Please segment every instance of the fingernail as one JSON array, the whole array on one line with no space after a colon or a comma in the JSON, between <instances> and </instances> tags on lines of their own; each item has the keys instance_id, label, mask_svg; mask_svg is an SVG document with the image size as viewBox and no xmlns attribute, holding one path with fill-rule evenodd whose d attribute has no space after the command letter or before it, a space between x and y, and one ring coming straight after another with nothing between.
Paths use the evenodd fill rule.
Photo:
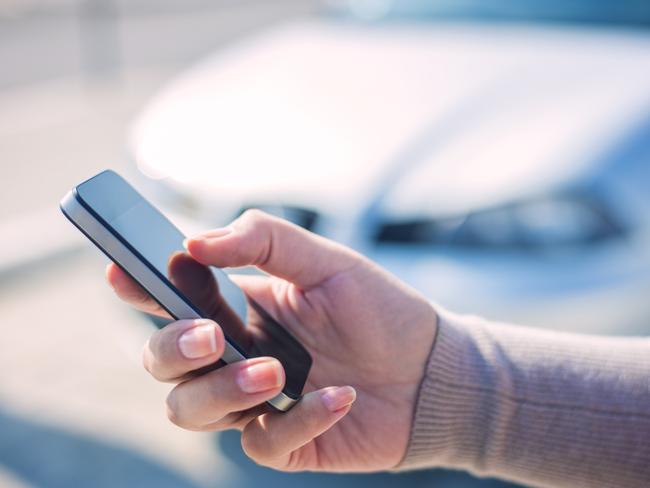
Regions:
<instances>
[{"instance_id":1,"label":"fingernail","mask_svg":"<svg viewBox=\"0 0 650 488\"><path fill-rule=\"evenodd\" d=\"M336 387L330 388L324 391L321 396L323 403L328 410L332 412L335 412L344 408L352 404L356 398L356 390L350 386L345 386L341 387Z\"/></svg>"},{"instance_id":2,"label":"fingernail","mask_svg":"<svg viewBox=\"0 0 650 488\"><path fill-rule=\"evenodd\" d=\"M189 359L196 359L204 357L217 352L216 324L210 322L204 322L199 325L197 325L183 333L178 340L179 349L184 356Z\"/></svg>"},{"instance_id":3,"label":"fingernail","mask_svg":"<svg viewBox=\"0 0 650 488\"><path fill-rule=\"evenodd\" d=\"M282 385L283 377L282 367L279 361L273 359L253 364L239 371L236 377L236 381L242 391L246 393L257 393L276 388Z\"/></svg>"}]
</instances>

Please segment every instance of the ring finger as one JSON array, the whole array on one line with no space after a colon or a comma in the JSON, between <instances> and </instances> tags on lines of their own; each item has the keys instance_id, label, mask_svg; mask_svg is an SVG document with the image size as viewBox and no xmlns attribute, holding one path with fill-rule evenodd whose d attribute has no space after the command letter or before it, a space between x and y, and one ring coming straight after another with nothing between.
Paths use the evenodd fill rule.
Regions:
<instances>
[{"instance_id":1,"label":"ring finger","mask_svg":"<svg viewBox=\"0 0 650 488\"><path fill-rule=\"evenodd\" d=\"M167 400L168 416L173 423L188 430L217 430L221 428L232 428L245 414L231 414L246 411L276 396L282 389L285 381L284 370L277 359L266 357L260 357L229 364L219 369L181 383L172 390Z\"/></svg>"}]
</instances>

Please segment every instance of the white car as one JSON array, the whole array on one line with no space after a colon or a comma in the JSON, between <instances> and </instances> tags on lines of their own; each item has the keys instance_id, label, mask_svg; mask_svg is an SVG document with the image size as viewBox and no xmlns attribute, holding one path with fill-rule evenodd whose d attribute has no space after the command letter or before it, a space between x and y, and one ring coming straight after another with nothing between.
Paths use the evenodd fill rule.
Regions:
<instances>
[{"instance_id":1,"label":"white car","mask_svg":"<svg viewBox=\"0 0 650 488\"><path fill-rule=\"evenodd\" d=\"M263 33L218 52L172 82L156 95L134 123L129 146L136 164L169 207L177 209L197 227L224 223L246 207L269 208L315 231L359 249L431 298L455 310L558 329L618 334L649 333L650 329L650 32L577 27L569 25L461 23L364 23L327 19L283 26Z\"/></svg>"}]
</instances>

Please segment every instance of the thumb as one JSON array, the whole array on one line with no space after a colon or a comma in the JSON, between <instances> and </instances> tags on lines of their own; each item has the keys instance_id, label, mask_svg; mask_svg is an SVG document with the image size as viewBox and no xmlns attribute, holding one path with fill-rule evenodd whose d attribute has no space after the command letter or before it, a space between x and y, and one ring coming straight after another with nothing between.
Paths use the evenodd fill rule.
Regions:
<instances>
[{"instance_id":1,"label":"thumb","mask_svg":"<svg viewBox=\"0 0 650 488\"><path fill-rule=\"evenodd\" d=\"M272 275L288 280L303 289L309 289L336 275L355 266L361 258L358 254L346 247L307 231L291 223L257 210L248 210L228 227L203 233L187 240L186 245L192 257L203 264L221 267L233 267L254 265Z\"/></svg>"}]
</instances>

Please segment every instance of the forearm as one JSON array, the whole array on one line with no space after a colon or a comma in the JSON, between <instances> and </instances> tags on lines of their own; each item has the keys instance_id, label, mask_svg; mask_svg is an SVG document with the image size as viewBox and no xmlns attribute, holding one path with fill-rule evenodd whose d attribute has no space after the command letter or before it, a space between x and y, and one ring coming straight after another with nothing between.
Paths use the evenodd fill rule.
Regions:
<instances>
[{"instance_id":1,"label":"forearm","mask_svg":"<svg viewBox=\"0 0 650 488\"><path fill-rule=\"evenodd\" d=\"M594 337L559 333L492 323L473 317L460 317L441 310L438 333L421 388L410 443L406 457L399 468L440 467L464 469L478 475L495 476L537 486L640 486L650 483L650 339Z\"/></svg>"}]
</instances>

